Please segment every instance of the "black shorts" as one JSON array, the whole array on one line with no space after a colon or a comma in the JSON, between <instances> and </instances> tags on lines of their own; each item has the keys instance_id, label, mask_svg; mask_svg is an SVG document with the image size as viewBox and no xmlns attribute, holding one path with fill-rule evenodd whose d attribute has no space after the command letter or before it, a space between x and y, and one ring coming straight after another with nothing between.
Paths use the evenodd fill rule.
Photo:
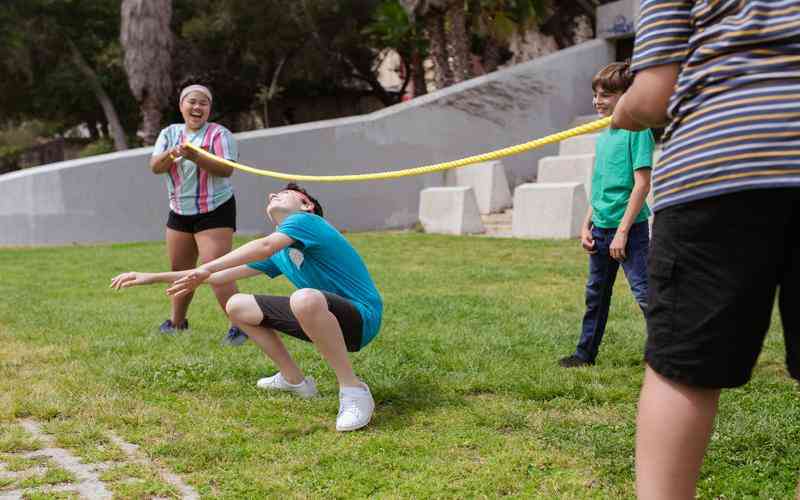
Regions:
<instances>
[{"instance_id":1,"label":"black shorts","mask_svg":"<svg viewBox=\"0 0 800 500\"><path fill-rule=\"evenodd\" d=\"M194 234L206 230L216 228L232 228L235 232L236 228L236 206L235 197L232 196L229 200L210 212L193 215L180 215L170 210L166 225L167 227L176 231Z\"/></svg>"},{"instance_id":2,"label":"black shorts","mask_svg":"<svg viewBox=\"0 0 800 500\"><path fill-rule=\"evenodd\" d=\"M255 295L255 299L264 316L261 325L281 332L304 341L312 342L301 327L290 307L290 298L285 296L277 296ZM352 302L342 297L332 293L321 291L327 301L329 311L336 317L343 333L344 340L348 351L355 352L361 349L363 321L360 313Z\"/></svg>"},{"instance_id":3,"label":"black shorts","mask_svg":"<svg viewBox=\"0 0 800 500\"><path fill-rule=\"evenodd\" d=\"M714 388L739 387L749 380L770 324L776 293L779 287L779 307L782 319L789 373L800 380L800 189L756 189L705 199L663 209L655 215L648 271L650 279L647 318L648 334L644 358L655 371L672 380L694 386Z\"/></svg>"}]
</instances>

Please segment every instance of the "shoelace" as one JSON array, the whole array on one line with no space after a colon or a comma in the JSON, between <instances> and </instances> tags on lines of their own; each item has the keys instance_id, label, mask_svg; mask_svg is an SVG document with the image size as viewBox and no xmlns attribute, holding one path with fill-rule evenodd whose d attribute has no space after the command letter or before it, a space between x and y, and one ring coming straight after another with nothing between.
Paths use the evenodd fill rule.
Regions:
<instances>
[{"instance_id":1,"label":"shoelace","mask_svg":"<svg viewBox=\"0 0 800 500\"><path fill-rule=\"evenodd\" d=\"M356 417L360 417L361 411L357 403L357 398L353 397L346 396L341 399L340 403L339 416L348 411L348 410L352 410L356 415Z\"/></svg>"}]
</instances>

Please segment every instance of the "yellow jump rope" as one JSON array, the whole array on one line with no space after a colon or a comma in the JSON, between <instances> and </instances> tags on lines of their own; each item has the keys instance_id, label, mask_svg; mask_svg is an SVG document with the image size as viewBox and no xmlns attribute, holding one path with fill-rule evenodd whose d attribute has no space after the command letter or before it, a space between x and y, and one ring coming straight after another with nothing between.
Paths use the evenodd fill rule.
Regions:
<instances>
[{"instance_id":1,"label":"yellow jump rope","mask_svg":"<svg viewBox=\"0 0 800 500\"><path fill-rule=\"evenodd\" d=\"M550 144L559 142L572 137L600 130L610 125L611 117L606 117L595 121L524 143L477 155L471 156L456 160L400 170L362 174L319 176L312 175L290 174L251 167L217 157L198 147L187 143L187 147L203 155L222 162L226 165L239 170L257 175L266 176L289 181L318 182L347 182L394 179L409 176L422 175L494 160L522 153Z\"/></svg>"}]
</instances>

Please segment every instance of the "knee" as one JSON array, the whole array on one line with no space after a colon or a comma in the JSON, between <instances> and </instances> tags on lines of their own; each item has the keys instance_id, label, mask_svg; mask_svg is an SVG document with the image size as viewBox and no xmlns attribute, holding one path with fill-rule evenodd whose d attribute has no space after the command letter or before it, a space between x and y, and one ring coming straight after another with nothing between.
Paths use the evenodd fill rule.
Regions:
<instances>
[{"instance_id":1,"label":"knee","mask_svg":"<svg viewBox=\"0 0 800 500\"><path fill-rule=\"evenodd\" d=\"M321 310L327 310L327 302L324 296L320 291L313 289L301 289L294 292L290 297L290 306L295 316L300 317L306 316L317 313Z\"/></svg>"},{"instance_id":2,"label":"knee","mask_svg":"<svg viewBox=\"0 0 800 500\"><path fill-rule=\"evenodd\" d=\"M235 321L242 321L244 318L248 303L248 296L245 294L237 293L230 297L225 306L225 310L231 320Z\"/></svg>"}]
</instances>

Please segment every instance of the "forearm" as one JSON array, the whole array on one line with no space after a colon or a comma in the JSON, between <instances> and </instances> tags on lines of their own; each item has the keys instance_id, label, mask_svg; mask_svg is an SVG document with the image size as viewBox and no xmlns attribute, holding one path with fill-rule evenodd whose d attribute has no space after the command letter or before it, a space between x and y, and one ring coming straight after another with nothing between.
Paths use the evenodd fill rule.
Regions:
<instances>
[{"instance_id":1,"label":"forearm","mask_svg":"<svg viewBox=\"0 0 800 500\"><path fill-rule=\"evenodd\" d=\"M644 205L646 197L649 192L649 183L636 183L632 191L630 198L622 219L617 230L618 232L627 233L630 228L634 223Z\"/></svg>"},{"instance_id":2,"label":"forearm","mask_svg":"<svg viewBox=\"0 0 800 500\"><path fill-rule=\"evenodd\" d=\"M252 262L266 259L278 250L273 249L267 238L261 238L249 242L233 250L227 254L199 267L213 274L234 267L243 265Z\"/></svg>"},{"instance_id":3,"label":"forearm","mask_svg":"<svg viewBox=\"0 0 800 500\"><path fill-rule=\"evenodd\" d=\"M236 267L213 273L206 281L209 285L218 286L234 282L238 280L262 274L260 271L250 268L244 264Z\"/></svg>"},{"instance_id":4,"label":"forearm","mask_svg":"<svg viewBox=\"0 0 800 500\"><path fill-rule=\"evenodd\" d=\"M636 74L633 83L618 102L614 110L612 121L612 127L637 131L665 125L668 120L667 112L670 98L673 92L680 70L680 65L675 63L648 68Z\"/></svg>"},{"instance_id":5,"label":"forearm","mask_svg":"<svg viewBox=\"0 0 800 500\"><path fill-rule=\"evenodd\" d=\"M587 213L584 220L584 227L591 230L592 224L593 211L591 206L588 207Z\"/></svg>"},{"instance_id":6,"label":"forearm","mask_svg":"<svg viewBox=\"0 0 800 500\"><path fill-rule=\"evenodd\" d=\"M169 171L174 161L170 156L172 150L170 149L158 155L152 157L150 164L151 169L154 174L161 174L165 173Z\"/></svg>"},{"instance_id":7,"label":"forearm","mask_svg":"<svg viewBox=\"0 0 800 500\"><path fill-rule=\"evenodd\" d=\"M222 159L212 154L206 155L198 154L191 159L198 165L198 167L206 171L210 174L219 177L230 177L233 172L233 168L225 164Z\"/></svg>"},{"instance_id":8,"label":"forearm","mask_svg":"<svg viewBox=\"0 0 800 500\"><path fill-rule=\"evenodd\" d=\"M145 273L146 284L157 283L171 283L187 275L191 271L169 271L171 272L151 273Z\"/></svg>"}]
</instances>

